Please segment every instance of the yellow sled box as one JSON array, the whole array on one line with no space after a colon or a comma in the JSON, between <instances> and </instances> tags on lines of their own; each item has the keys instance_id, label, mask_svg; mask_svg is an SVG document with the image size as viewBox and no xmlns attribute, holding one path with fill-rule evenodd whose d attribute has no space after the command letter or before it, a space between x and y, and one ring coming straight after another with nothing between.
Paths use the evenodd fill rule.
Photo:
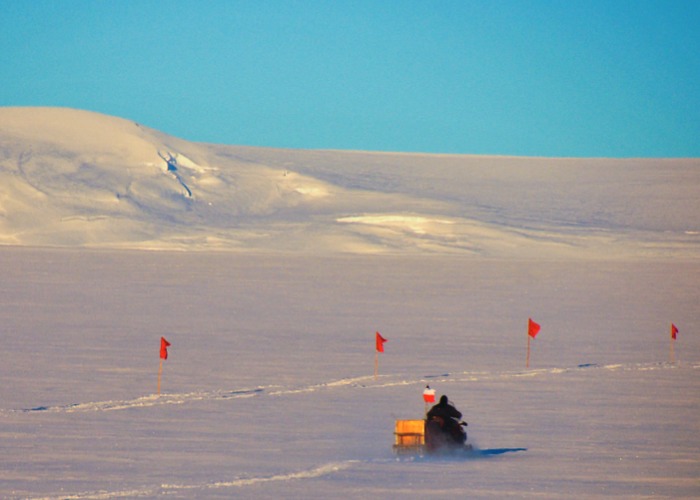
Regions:
<instances>
[{"instance_id":1,"label":"yellow sled box","mask_svg":"<svg viewBox=\"0 0 700 500\"><path fill-rule=\"evenodd\" d=\"M395 437L394 452L399 453L405 452L410 453L423 450L425 442L425 420L396 420L395 425Z\"/></svg>"}]
</instances>

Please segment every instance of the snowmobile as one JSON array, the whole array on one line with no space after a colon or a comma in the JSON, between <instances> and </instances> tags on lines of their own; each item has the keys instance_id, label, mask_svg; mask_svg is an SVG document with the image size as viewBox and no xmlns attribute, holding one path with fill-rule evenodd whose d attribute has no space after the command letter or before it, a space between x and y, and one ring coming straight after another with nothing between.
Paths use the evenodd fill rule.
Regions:
<instances>
[{"instance_id":1,"label":"snowmobile","mask_svg":"<svg viewBox=\"0 0 700 500\"><path fill-rule=\"evenodd\" d=\"M441 455L457 454L473 450L471 444L467 444L467 434L464 428L467 423L453 419L444 419L440 417L432 417L424 420L396 420L395 427L395 442L393 449L396 454Z\"/></svg>"},{"instance_id":2,"label":"snowmobile","mask_svg":"<svg viewBox=\"0 0 700 500\"><path fill-rule=\"evenodd\" d=\"M461 451L465 449L471 449L471 445L466 445L467 435L465 428L468 423L451 419L446 419L441 417L433 416L425 421L425 448L428 453L443 453L457 451Z\"/></svg>"}]
</instances>

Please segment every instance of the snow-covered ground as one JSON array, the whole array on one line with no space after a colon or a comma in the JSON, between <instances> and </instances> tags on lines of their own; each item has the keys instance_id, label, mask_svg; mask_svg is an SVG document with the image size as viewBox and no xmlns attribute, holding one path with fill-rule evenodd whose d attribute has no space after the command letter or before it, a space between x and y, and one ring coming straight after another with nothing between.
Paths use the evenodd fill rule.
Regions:
<instances>
[{"instance_id":1,"label":"snow-covered ground","mask_svg":"<svg viewBox=\"0 0 700 500\"><path fill-rule=\"evenodd\" d=\"M698 160L589 160L412 155L324 151L291 151L188 143L124 120L75 110L0 108L0 326L0 498L113 498L117 497L234 498L696 498L700 496L700 250L700 164ZM422 417L424 409L421 393L426 384L449 396L464 413L475 454L463 459L396 458L392 452L394 419ZM525 367L528 316L543 326L532 346L530 368ZM172 343L163 368L162 395L156 395L161 335ZM388 338L374 379L374 331ZM669 328L672 321L680 330L671 361Z\"/></svg>"},{"instance_id":2,"label":"snow-covered ground","mask_svg":"<svg viewBox=\"0 0 700 500\"><path fill-rule=\"evenodd\" d=\"M553 262L482 260L454 257L345 256L341 257L265 256L211 253L12 249L2 250L0 386L0 497L105 498L168 495L177 498L414 498L433 497L630 498L697 497L700 492L700 418L699 268L696 262ZM420 418L424 409L421 394L426 383L452 398L468 419L470 440L482 451L465 460L396 459L392 452L394 418ZM172 343L164 366L161 398L156 393L160 335ZM531 366L525 370L527 316L543 325L532 345ZM373 378L374 330L389 338L379 362L379 378ZM681 327L673 363L669 362L669 321Z\"/></svg>"}]
</instances>

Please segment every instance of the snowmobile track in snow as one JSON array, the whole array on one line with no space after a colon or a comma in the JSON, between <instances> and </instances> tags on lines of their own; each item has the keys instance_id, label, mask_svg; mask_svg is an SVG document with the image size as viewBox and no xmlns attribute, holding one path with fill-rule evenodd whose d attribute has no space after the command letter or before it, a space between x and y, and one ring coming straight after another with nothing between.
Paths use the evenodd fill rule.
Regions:
<instances>
[{"instance_id":1,"label":"snowmobile track in snow","mask_svg":"<svg viewBox=\"0 0 700 500\"><path fill-rule=\"evenodd\" d=\"M51 406L42 405L23 409L8 409L0 410L0 416L15 413L66 413L112 411L143 408L164 405L177 405L193 403L200 401L213 401L266 396L273 397L310 393L327 390L342 389L384 389L392 387L423 384L429 381L439 379L445 383L458 383L540 377L551 375L563 375L593 370L620 371L642 371L676 369L700 369L700 362L685 362L681 365L672 363L658 362L654 363L633 363L600 365L588 363L566 368L550 368L513 371L469 371L458 373L446 373L438 375L425 375L418 377L411 377L405 374L390 374L380 375L377 381L371 376L355 377L297 387L271 386L251 388L151 395L144 396L129 400L119 400L79 403Z\"/></svg>"}]
</instances>

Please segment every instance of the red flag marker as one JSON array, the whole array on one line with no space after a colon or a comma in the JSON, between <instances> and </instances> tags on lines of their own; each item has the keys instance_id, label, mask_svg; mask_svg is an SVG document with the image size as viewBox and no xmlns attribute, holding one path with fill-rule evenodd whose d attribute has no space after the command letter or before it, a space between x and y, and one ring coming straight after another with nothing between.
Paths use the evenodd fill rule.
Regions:
<instances>
[{"instance_id":1,"label":"red flag marker","mask_svg":"<svg viewBox=\"0 0 700 500\"><path fill-rule=\"evenodd\" d=\"M540 330L540 325L529 318L528 321L527 354L526 357L526 367L529 368L530 352L530 338L534 339Z\"/></svg>"},{"instance_id":2,"label":"red flag marker","mask_svg":"<svg viewBox=\"0 0 700 500\"><path fill-rule=\"evenodd\" d=\"M384 352L383 344L388 340L384 338L383 338L379 332L376 332L376 351L379 352Z\"/></svg>"},{"instance_id":3,"label":"red flag marker","mask_svg":"<svg viewBox=\"0 0 700 500\"><path fill-rule=\"evenodd\" d=\"M168 356L167 348L171 345L164 337L161 337L160 358L164 360L166 360Z\"/></svg>"},{"instance_id":4,"label":"red flag marker","mask_svg":"<svg viewBox=\"0 0 700 500\"><path fill-rule=\"evenodd\" d=\"M530 318L528 320L528 335L534 339L539 332L541 327L540 326L540 325L535 322Z\"/></svg>"},{"instance_id":5,"label":"red flag marker","mask_svg":"<svg viewBox=\"0 0 700 500\"><path fill-rule=\"evenodd\" d=\"M377 331L375 334L376 350L375 354L374 375L375 381L378 375L378 355L380 352L384 352L383 344L388 340L383 338L379 332Z\"/></svg>"},{"instance_id":6,"label":"red flag marker","mask_svg":"<svg viewBox=\"0 0 700 500\"><path fill-rule=\"evenodd\" d=\"M161 337L160 354L160 360L158 376L157 393L160 396L161 388L161 381L163 364L163 360L166 360L168 356L167 348L171 345L164 337Z\"/></svg>"},{"instance_id":7,"label":"red flag marker","mask_svg":"<svg viewBox=\"0 0 700 500\"><path fill-rule=\"evenodd\" d=\"M675 359L674 344L677 338L678 332L679 334L679 329L674 325L676 324L671 323L670 332L670 341L669 360L671 363L675 363Z\"/></svg>"}]
</instances>

